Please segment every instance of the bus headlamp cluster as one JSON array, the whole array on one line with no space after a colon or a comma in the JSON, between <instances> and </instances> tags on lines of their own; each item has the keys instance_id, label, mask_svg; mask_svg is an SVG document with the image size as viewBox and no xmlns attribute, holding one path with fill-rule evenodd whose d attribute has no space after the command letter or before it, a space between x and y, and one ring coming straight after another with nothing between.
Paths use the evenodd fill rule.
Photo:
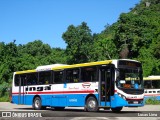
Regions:
<instances>
[{"instance_id":1,"label":"bus headlamp cluster","mask_svg":"<svg viewBox=\"0 0 160 120\"><path fill-rule=\"evenodd\" d=\"M119 97L124 98L122 99L126 100L126 97L123 95L119 93L117 93Z\"/></svg>"}]
</instances>

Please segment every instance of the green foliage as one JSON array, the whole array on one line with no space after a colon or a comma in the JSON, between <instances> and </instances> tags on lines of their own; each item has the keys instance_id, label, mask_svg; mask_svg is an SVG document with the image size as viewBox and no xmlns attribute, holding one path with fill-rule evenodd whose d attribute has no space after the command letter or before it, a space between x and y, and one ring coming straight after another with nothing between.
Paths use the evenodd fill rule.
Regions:
<instances>
[{"instance_id":1,"label":"green foliage","mask_svg":"<svg viewBox=\"0 0 160 120\"><path fill-rule=\"evenodd\" d=\"M18 71L31 69L35 69L37 66L44 65L52 64L57 63L66 63L65 50L58 48L52 48L47 44L41 43L43 42L39 40L35 40L35 41L29 43L25 45L18 45L18 47L15 43L16 41L6 44L4 42L0 42L0 101L9 101L9 94L8 89L11 85L12 80L13 72Z\"/></svg>"},{"instance_id":2,"label":"green foliage","mask_svg":"<svg viewBox=\"0 0 160 120\"><path fill-rule=\"evenodd\" d=\"M145 104L158 105L160 104L160 101L158 100L154 97L152 98L150 98L145 101Z\"/></svg>"},{"instance_id":3,"label":"green foliage","mask_svg":"<svg viewBox=\"0 0 160 120\"><path fill-rule=\"evenodd\" d=\"M11 84L9 83L4 82L0 84L0 102L7 101L9 101L9 94L8 89L10 85L11 87Z\"/></svg>"},{"instance_id":4,"label":"green foliage","mask_svg":"<svg viewBox=\"0 0 160 120\"><path fill-rule=\"evenodd\" d=\"M112 39L107 36L104 35L106 34L96 34L98 35L94 35L94 39L93 50L92 56L95 61L97 61L109 59L114 59L118 58L117 51L116 47Z\"/></svg>"},{"instance_id":5,"label":"green foliage","mask_svg":"<svg viewBox=\"0 0 160 120\"><path fill-rule=\"evenodd\" d=\"M159 74L160 72L160 26L160 1L158 0L143 0L139 5L138 3L134 9L133 7L129 13L122 13L120 16L118 21L110 27L105 30L104 29L106 35L113 34L112 38L115 45L119 54L119 58L127 58L140 60L143 64L144 76L153 75ZM111 32L108 31L110 30Z\"/></svg>"},{"instance_id":6,"label":"green foliage","mask_svg":"<svg viewBox=\"0 0 160 120\"><path fill-rule=\"evenodd\" d=\"M5 94L5 95L1 97L0 98L0 102L9 102L10 100L9 99L9 95L6 91Z\"/></svg>"},{"instance_id":7,"label":"green foliage","mask_svg":"<svg viewBox=\"0 0 160 120\"><path fill-rule=\"evenodd\" d=\"M111 59L124 58L140 60L143 64L144 72L144 76L159 74L160 72L160 26L160 4L159 0L144 0L137 4L136 7L131 9L130 13L122 13L119 18L117 22L111 25L107 24L102 32L98 34L91 34L91 31L85 22L78 26L70 25L67 30L62 36L64 40L67 44L66 52L67 56L67 63L71 64L76 63L80 63L84 62Z\"/></svg>"},{"instance_id":8,"label":"green foliage","mask_svg":"<svg viewBox=\"0 0 160 120\"><path fill-rule=\"evenodd\" d=\"M66 49L55 48L51 48L48 44L44 44L41 40L37 40L28 43L24 45L16 45L15 43L16 41L6 44L4 42L0 42L0 101L9 99L3 96L8 96L7 87L11 85L13 73L15 71L34 69L38 66L51 64L58 63L67 63L71 64L76 63L80 63L92 61L97 61L109 59L127 58L131 59L135 59L141 61L143 65L144 76L160 74L160 12L160 0L142 0L135 8L129 9L132 10L128 13L122 13L119 18L117 22L111 25L106 25L104 30L100 33L96 34L91 32L91 29L87 25L87 23L83 22L79 26L70 25L67 30L63 33L62 37L67 45Z\"/></svg>"},{"instance_id":9,"label":"green foliage","mask_svg":"<svg viewBox=\"0 0 160 120\"><path fill-rule=\"evenodd\" d=\"M82 22L82 24L76 27L72 25L69 26L67 30L62 36L64 40L67 44L66 53L68 55L67 62L70 64L77 63L81 63L85 62L103 60L117 58L118 55L116 54L117 50L112 38L113 38L113 34L110 33L109 30L103 31L103 33L99 34L91 34L91 31L85 22ZM111 30L112 31L111 27L108 25L106 28ZM106 32L108 35L105 35ZM108 36L109 34L111 36Z\"/></svg>"},{"instance_id":10,"label":"green foliage","mask_svg":"<svg viewBox=\"0 0 160 120\"><path fill-rule=\"evenodd\" d=\"M72 63L79 63L91 61L92 57L90 53L92 52L93 46L92 47L93 43L93 38L91 32L91 31L87 25L87 23L83 22L82 23L82 24L76 27L74 25L70 25L65 33L63 33L62 37L67 44L66 53L68 55L67 62L71 64Z\"/></svg>"}]
</instances>

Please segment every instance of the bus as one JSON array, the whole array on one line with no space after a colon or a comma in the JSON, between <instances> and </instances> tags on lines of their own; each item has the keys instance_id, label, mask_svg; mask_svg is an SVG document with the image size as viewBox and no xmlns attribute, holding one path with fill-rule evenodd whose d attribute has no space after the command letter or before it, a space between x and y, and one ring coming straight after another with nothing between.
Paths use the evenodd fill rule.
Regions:
<instances>
[{"instance_id":1,"label":"bus","mask_svg":"<svg viewBox=\"0 0 160 120\"><path fill-rule=\"evenodd\" d=\"M47 107L51 107L57 110L62 110L66 107L84 107L84 110L90 112L97 111L101 108L110 109L114 112L120 112L123 107L139 107L144 105L143 98L144 100L144 94L142 70L142 66L140 62L134 60L122 59L116 60L107 60L103 61L91 62L79 64L68 65L62 64L57 64L42 66L38 66L36 69L32 70L18 71L13 73L12 94L12 103L19 104L32 105L33 108L37 110L44 109Z\"/></svg>"},{"instance_id":2,"label":"bus","mask_svg":"<svg viewBox=\"0 0 160 120\"><path fill-rule=\"evenodd\" d=\"M160 76L150 76L142 78L144 79L144 90L145 88L144 92L145 100L150 99L160 100Z\"/></svg>"}]
</instances>

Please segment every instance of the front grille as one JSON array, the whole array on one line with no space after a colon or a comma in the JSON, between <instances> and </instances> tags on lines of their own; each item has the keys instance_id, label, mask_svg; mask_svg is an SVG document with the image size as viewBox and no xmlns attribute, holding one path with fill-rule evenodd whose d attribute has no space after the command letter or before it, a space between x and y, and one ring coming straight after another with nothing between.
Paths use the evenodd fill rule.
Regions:
<instances>
[{"instance_id":1,"label":"front grille","mask_svg":"<svg viewBox=\"0 0 160 120\"><path fill-rule=\"evenodd\" d=\"M130 100L129 99L128 104L142 104L143 102L143 100L138 100L140 101L136 100L138 101L134 100Z\"/></svg>"}]
</instances>

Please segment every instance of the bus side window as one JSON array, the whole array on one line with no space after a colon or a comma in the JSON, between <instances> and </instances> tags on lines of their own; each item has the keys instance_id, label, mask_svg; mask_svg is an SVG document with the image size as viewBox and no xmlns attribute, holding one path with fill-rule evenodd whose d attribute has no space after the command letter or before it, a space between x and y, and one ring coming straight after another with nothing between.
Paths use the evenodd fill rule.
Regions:
<instances>
[{"instance_id":1,"label":"bus side window","mask_svg":"<svg viewBox=\"0 0 160 120\"><path fill-rule=\"evenodd\" d=\"M160 87L160 80L152 80L152 88L157 89L159 89Z\"/></svg>"},{"instance_id":2,"label":"bus side window","mask_svg":"<svg viewBox=\"0 0 160 120\"><path fill-rule=\"evenodd\" d=\"M54 71L54 83L63 83L63 71Z\"/></svg>"},{"instance_id":3,"label":"bus side window","mask_svg":"<svg viewBox=\"0 0 160 120\"><path fill-rule=\"evenodd\" d=\"M25 86L26 85L26 81L25 77L26 79L26 74L22 74L18 75L15 75L15 86L19 86L20 84L20 79L21 81L21 86Z\"/></svg>"},{"instance_id":4,"label":"bus side window","mask_svg":"<svg viewBox=\"0 0 160 120\"><path fill-rule=\"evenodd\" d=\"M152 85L150 80L146 80L148 81L144 81L144 88L149 89L153 86L150 85Z\"/></svg>"},{"instance_id":5,"label":"bus side window","mask_svg":"<svg viewBox=\"0 0 160 120\"><path fill-rule=\"evenodd\" d=\"M42 71L44 72L39 72L39 82L40 86L42 84L50 84L51 80L51 71Z\"/></svg>"},{"instance_id":6,"label":"bus side window","mask_svg":"<svg viewBox=\"0 0 160 120\"><path fill-rule=\"evenodd\" d=\"M67 83L74 83L75 81L75 83L78 82L79 82L79 69L69 69L67 70L66 71L66 79L65 79Z\"/></svg>"},{"instance_id":7,"label":"bus side window","mask_svg":"<svg viewBox=\"0 0 160 120\"><path fill-rule=\"evenodd\" d=\"M68 70L66 70L66 80L65 78L66 83L74 82L73 81L73 76L72 71L74 70L70 69Z\"/></svg>"},{"instance_id":8,"label":"bus side window","mask_svg":"<svg viewBox=\"0 0 160 120\"><path fill-rule=\"evenodd\" d=\"M15 86L19 86L19 75L16 74L14 77L14 82Z\"/></svg>"},{"instance_id":9,"label":"bus side window","mask_svg":"<svg viewBox=\"0 0 160 120\"><path fill-rule=\"evenodd\" d=\"M30 73L26 75L27 83L27 85L37 85L38 81L38 77L37 73Z\"/></svg>"},{"instance_id":10,"label":"bus side window","mask_svg":"<svg viewBox=\"0 0 160 120\"><path fill-rule=\"evenodd\" d=\"M73 72L73 82L80 82L79 79L79 69L74 69Z\"/></svg>"},{"instance_id":11,"label":"bus side window","mask_svg":"<svg viewBox=\"0 0 160 120\"><path fill-rule=\"evenodd\" d=\"M21 74L20 76L21 82L21 86L26 86L26 74Z\"/></svg>"},{"instance_id":12,"label":"bus side window","mask_svg":"<svg viewBox=\"0 0 160 120\"><path fill-rule=\"evenodd\" d=\"M82 68L81 71L81 80L84 82L91 82L96 81L97 73L97 68L95 67L84 67L86 68Z\"/></svg>"}]
</instances>

